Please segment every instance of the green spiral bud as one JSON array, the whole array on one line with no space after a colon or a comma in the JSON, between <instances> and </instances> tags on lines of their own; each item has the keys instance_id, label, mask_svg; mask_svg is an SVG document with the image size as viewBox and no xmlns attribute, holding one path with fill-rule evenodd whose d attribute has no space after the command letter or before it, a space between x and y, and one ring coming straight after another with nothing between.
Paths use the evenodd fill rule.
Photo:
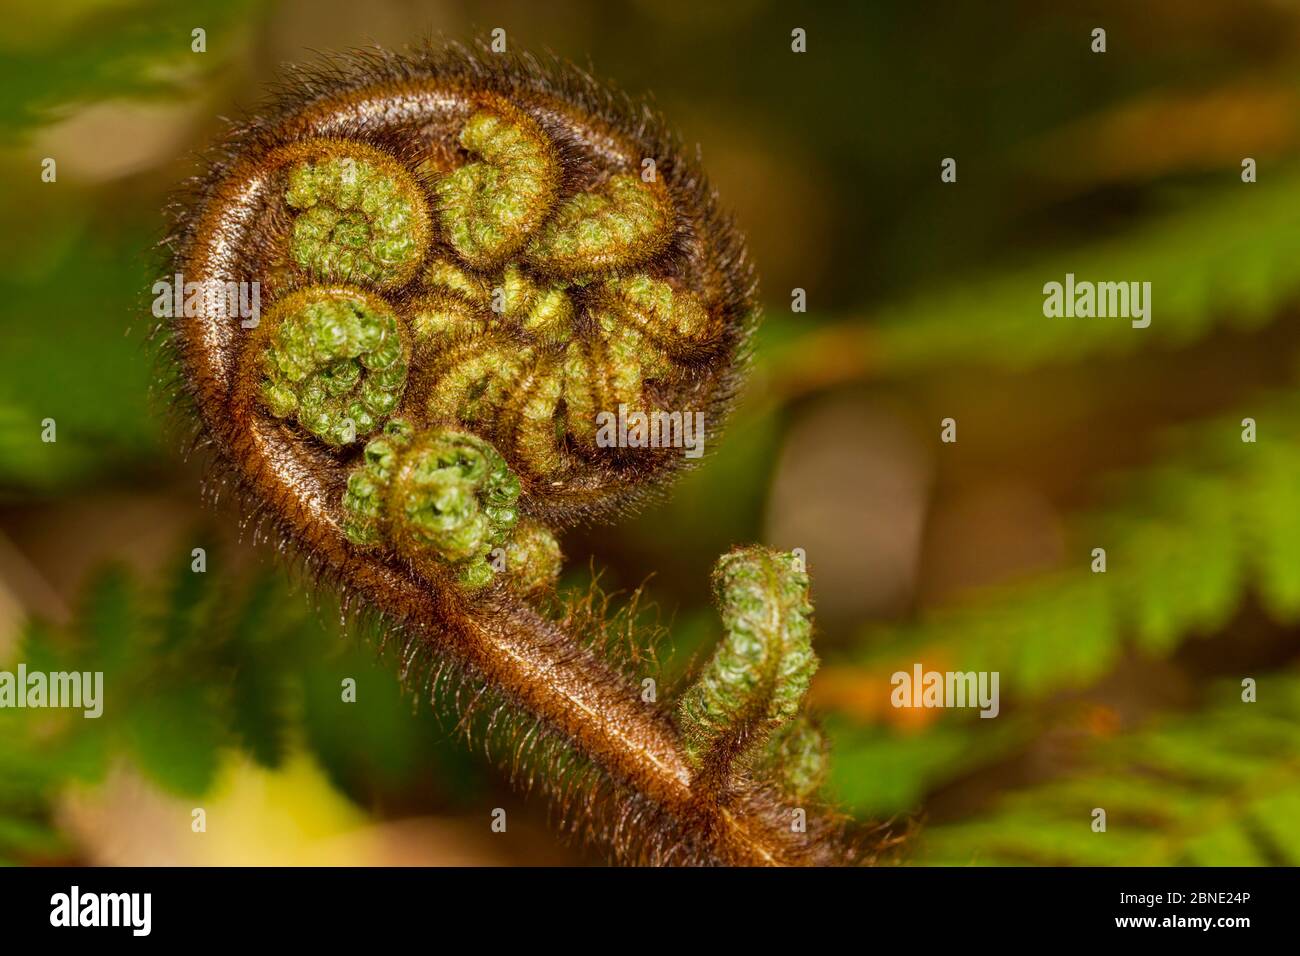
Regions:
<instances>
[{"instance_id":1,"label":"green spiral bud","mask_svg":"<svg viewBox=\"0 0 1300 956\"><path fill-rule=\"evenodd\" d=\"M643 263L665 249L672 237L673 225L672 206L661 192L631 175L614 175L597 191L580 193L565 201L529 244L525 254L529 263L546 273L571 278L595 275Z\"/></svg>"},{"instance_id":2,"label":"green spiral bud","mask_svg":"<svg viewBox=\"0 0 1300 956\"><path fill-rule=\"evenodd\" d=\"M562 564L562 556L557 539L547 527L538 522L528 519L521 519L505 548L505 566L516 588L526 595L537 595L554 589Z\"/></svg>"},{"instance_id":3,"label":"green spiral bud","mask_svg":"<svg viewBox=\"0 0 1300 956\"><path fill-rule=\"evenodd\" d=\"M247 349L248 366L257 378L257 393L266 409L277 418L292 419L329 446L339 447L374 433L399 405L406 382L410 356L404 330L390 306L381 298L354 288L314 286L292 293L277 302L260 323Z\"/></svg>"},{"instance_id":4,"label":"green spiral bud","mask_svg":"<svg viewBox=\"0 0 1300 956\"><path fill-rule=\"evenodd\" d=\"M635 409L650 407L645 395L646 380L670 378L678 374L678 357L706 347L710 319L694 296L642 275L597 286L589 293L588 320L579 333L573 301L564 289L543 286L507 273L502 288L505 308L500 314L474 307L462 298L418 301L412 324L421 341L435 357L421 375L425 406L431 418L454 420L485 427L519 465L535 475L556 476L569 464L562 447L566 436L588 450L595 450L598 412L616 410L621 403Z\"/></svg>"},{"instance_id":5,"label":"green spiral bud","mask_svg":"<svg viewBox=\"0 0 1300 956\"><path fill-rule=\"evenodd\" d=\"M413 276L427 250L431 226L425 195L409 171L381 152L359 143L320 141L315 146L326 155L298 163L289 170L284 202L295 212L289 242L289 255L296 265L314 277L370 283L383 289L403 285Z\"/></svg>"},{"instance_id":6,"label":"green spiral bud","mask_svg":"<svg viewBox=\"0 0 1300 956\"><path fill-rule=\"evenodd\" d=\"M461 584L472 590L490 583L495 575L493 551L501 548L507 570L521 589L530 592L545 586L559 571L559 549L548 529L529 521L517 533L519 482L494 447L471 434L443 429L418 432L403 418L390 420L383 433L366 444L361 465L350 473L343 498L344 530L351 542L368 551L389 545L419 568L428 569L435 565L452 568Z\"/></svg>"},{"instance_id":7,"label":"green spiral bud","mask_svg":"<svg viewBox=\"0 0 1300 956\"><path fill-rule=\"evenodd\" d=\"M385 542L384 515L384 494L390 485L401 455L411 444L415 430L405 418L393 418L386 423L382 434L371 439L363 449L362 465L351 472L348 477L343 501L345 534L353 543L367 550L379 548Z\"/></svg>"},{"instance_id":8,"label":"green spiral bud","mask_svg":"<svg viewBox=\"0 0 1300 956\"><path fill-rule=\"evenodd\" d=\"M436 183L443 232L457 254L475 269L493 269L520 248L554 205L560 177L559 161L553 144L533 119L505 103L473 114L461 131L460 142L464 149L483 160L466 164Z\"/></svg>"},{"instance_id":9,"label":"green spiral bud","mask_svg":"<svg viewBox=\"0 0 1300 956\"><path fill-rule=\"evenodd\" d=\"M812 615L807 574L796 569L794 556L757 546L734 550L720 559L714 570L714 589L726 635L699 677L679 701L677 714L689 757L700 767L708 763L726 763L796 718L818 662L811 645Z\"/></svg>"}]
</instances>

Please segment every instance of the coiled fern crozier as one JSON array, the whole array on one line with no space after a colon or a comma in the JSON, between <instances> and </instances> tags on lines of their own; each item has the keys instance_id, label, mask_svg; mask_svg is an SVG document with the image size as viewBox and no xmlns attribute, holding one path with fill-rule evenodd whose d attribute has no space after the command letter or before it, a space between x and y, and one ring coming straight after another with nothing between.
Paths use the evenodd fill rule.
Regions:
<instances>
[{"instance_id":1,"label":"coiled fern crozier","mask_svg":"<svg viewBox=\"0 0 1300 956\"><path fill-rule=\"evenodd\" d=\"M264 520L352 605L372 610L417 653L433 655L458 684L435 679L431 693L454 701L492 699L512 731L509 758L553 794L561 821L623 862L751 865L855 862L871 855L836 815L813 804L825 761L823 738L800 709L814 667L807 577L793 555L745 547L721 559L714 580L728 635L677 704L656 700L633 667L601 648L551 596L562 558L554 532L581 521L624 514L683 467L682 449L601 447L596 415L620 409L703 411L710 438L736 395L756 314L755 280L742 239L719 209L707 180L654 115L565 64L489 52L427 47L408 55L367 51L297 72L260 113L230 131L175 208L171 271L213 290L256 280L265 309L256 324L232 315L210 296L200 316L173 320L167 334L210 447L250 520Z\"/></svg>"}]
</instances>

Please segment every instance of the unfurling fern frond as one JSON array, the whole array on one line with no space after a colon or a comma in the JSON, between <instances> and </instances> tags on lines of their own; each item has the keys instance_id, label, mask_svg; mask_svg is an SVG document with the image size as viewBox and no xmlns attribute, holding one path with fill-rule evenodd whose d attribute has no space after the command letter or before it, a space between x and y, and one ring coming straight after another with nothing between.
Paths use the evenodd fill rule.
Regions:
<instances>
[{"instance_id":1,"label":"unfurling fern frond","mask_svg":"<svg viewBox=\"0 0 1300 956\"><path fill-rule=\"evenodd\" d=\"M677 707L678 723L683 732L688 756L703 776L724 780L739 757L761 767L775 766L781 787L796 794L809 794L824 774L824 742L800 711L817 662L811 643L812 621L808 575L796 567L797 556L755 547L734 550L720 559L714 573L714 588L727 635L697 680L683 695Z\"/></svg>"},{"instance_id":2,"label":"unfurling fern frond","mask_svg":"<svg viewBox=\"0 0 1300 956\"><path fill-rule=\"evenodd\" d=\"M601 416L656 413L705 421L703 439L715 434L737 391L756 314L753 275L741 239L720 211L705 177L655 118L562 63L452 49L346 57L295 77L294 87L216 150L196 192L178 202L171 272L208 287L257 280L270 309L252 331L216 305L168 330L209 443L250 514L266 518L329 582L381 615L412 645L500 704L521 737L508 758L517 767L531 749L550 762L530 778L548 781L578 830L631 861L754 864L850 861L859 855L829 813L792 827L780 794L806 792L818 776L816 734L801 725L733 775L717 760L706 774L667 714L642 699L636 682L551 614L544 598L560 567L556 532L578 521L626 512L690 463L671 442L610 443ZM812 661L798 580L783 579L773 605L744 595L743 569L776 560L753 551L724 565L724 607L734 634L748 627L757 641L804 629L761 661L756 700L740 701L741 739L758 739L794 713ZM748 667L753 654L733 646L722 655ZM764 608L786 616L775 625L754 618Z\"/></svg>"}]
</instances>

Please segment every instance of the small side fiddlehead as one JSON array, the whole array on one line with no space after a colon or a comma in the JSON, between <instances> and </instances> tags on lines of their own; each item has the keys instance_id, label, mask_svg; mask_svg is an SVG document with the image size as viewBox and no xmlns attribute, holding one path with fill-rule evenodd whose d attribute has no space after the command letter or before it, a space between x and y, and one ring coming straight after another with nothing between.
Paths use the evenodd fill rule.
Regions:
<instances>
[{"instance_id":1,"label":"small side fiddlehead","mask_svg":"<svg viewBox=\"0 0 1300 956\"><path fill-rule=\"evenodd\" d=\"M680 701L677 712L689 759L704 776L716 781L729 776L738 760L755 769L777 768L785 789L803 795L811 792L825 754L817 745L817 733L801 715L802 704L818 661L812 647L812 610L807 573L796 569L795 556L755 546L732 551L719 560L714 572L714 589L726 635L705 668Z\"/></svg>"},{"instance_id":2,"label":"small side fiddlehead","mask_svg":"<svg viewBox=\"0 0 1300 956\"><path fill-rule=\"evenodd\" d=\"M706 178L654 116L563 64L451 48L348 56L302 72L253 121L231 130L176 211L170 270L209 290L259 282L268 306L260 321L241 322L215 306L172 326L171 337L208 443L239 487L248 514L263 517L333 585L377 612L420 653L436 658L521 727L509 750L516 766L529 749L546 763L539 773L580 832L627 861L750 864L845 862L861 856L832 814L813 810L806 827L790 827L790 801L807 799L820 772L816 730L794 716L812 667L805 580L778 574L778 558L754 549L725 558L717 579L730 636L698 689L688 694L679 718L642 698L640 677L601 653L583 624L550 595L562 564L557 532L577 521L623 513L687 464L680 448L620 448L599 441L597 417L621 408L705 416L704 440L715 434L737 391L756 314L753 275L741 239L718 208ZM731 667L757 670L735 687Z\"/></svg>"}]
</instances>

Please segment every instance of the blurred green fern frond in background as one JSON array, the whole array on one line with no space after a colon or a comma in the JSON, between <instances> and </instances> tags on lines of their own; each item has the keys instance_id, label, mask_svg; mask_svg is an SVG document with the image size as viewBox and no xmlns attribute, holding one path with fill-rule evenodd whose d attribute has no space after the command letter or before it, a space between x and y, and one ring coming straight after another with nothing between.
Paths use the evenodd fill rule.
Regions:
<instances>
[{"instance_id":1,"label":"blurred green fern frond in background","mask_svg":"<svg viewBox=\"0 0 1300 956\"><path fill-rule=\"evenodd\" d=\"M1033 700L1064 688L1086 686L1107 673L1128 644L1145 655L1168 655L1189 638L1221 632L1250 592L1279 623L1292 624L1300 615L1300 413L1297 396L1263 397L1252 410L1270 435L1257 446L1241 441L1243 415L1201 423L1178 443L1185 447L1146 472L1112 476L1108 483L1124 497L1107 510L1080 520L1081 529L1070 538L1074 569L1006 583L931 612L915 624L898 629L878 628L867 634L861 668L892 671L891 663L933 658L962 671L1000 671L1018 699ZM1094 569L1093 547L1105 549L1106 570Z\"/></svg>"},{"instance_id":2,"label":"blurred green fern frond in background","mask_svg":"<svg viewBox=\"0 0 1300 956\"><path fill-rule=\"evenodd\" d=\"M0 860L58 859L70 850L59 841L55 817L60 797L70 786L98 785L115 766L133 766L168 794L194 799L211 795L226 752L236 752L268 770L282 767L291 750L307 750L338 788L363 803L410 787L442 789L442 801L459 808L484 785L471 756L427 707L416 709L393 678L392 652L380 656L354 632L345 642L336 612L312 607L281 573L221 569L222 553L209 545L204 556L214 570L195 573L189 545L157 581L144 580L123 566L106 566L88 582L72 620L65 626L29 624L12 658L0 660L0 669L13 670L19 660L32 672L102 671L106 689L100 718L86 718L81 710L32 712L0 708ZM348 706L343 681L353 681L352 697L365 706Z\"/></svg>"},{"instance_id":3,"label":"blurred green fern frond in background","mask_svg":"<svg viewBox=\"0 0 1300 956\"><path fill-rule=\"evenodd\" d=\"M1300 716L1300 681L1292 674L1261 675L1256 703L1242 702L1240 686L1225 685L1209 695L1205 712L1159 720L1128 735L1096 743L1078 758L1080 764L1061 779L1008 793L991 808L969 820L926 828L919 838L918 856L926 863L956 865L1094 865L1165 866L1198 865L1300 865ZM1079 823L1092 820L1094 809L1105 810L1104 833Z\"/></svg>"},{"instance_id":4,"label":"blurred green fern frond in background","mask_svg":"<svg viewBox=\"0 0 1300 956\"><path fill-rule=\"evenodd\" d=\"M763 363L778 380L804 374L816 377L817 367L830 365L835 380L905 377L968 367L996 373L1126 355L1145 349L1177 350L1218 332L1250 333L1276 320L1297 302L1300 280L1294 268L1300 245L1291 214L1300 202L1300 174L1280 169L1268 190L1211 189L1191 207L1145 222L1133 231L1065 251L1041 255L990 276L947 282L904 301L884 305L870 314L870 322L831 323L811 335L786 338L763 355ZM1045 319L1042 308L1045 282L1063 283L1068 273L1078 281L1144 281L1160 292L1154 303L1152 325L1136 336L1126 319Z\"/></svg>"}]
</instances>

